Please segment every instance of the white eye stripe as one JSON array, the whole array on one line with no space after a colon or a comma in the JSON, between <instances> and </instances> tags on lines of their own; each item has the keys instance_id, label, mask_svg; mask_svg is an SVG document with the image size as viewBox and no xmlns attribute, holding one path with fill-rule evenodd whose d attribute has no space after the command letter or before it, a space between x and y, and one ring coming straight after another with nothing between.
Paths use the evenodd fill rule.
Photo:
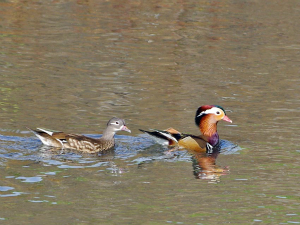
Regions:
<instances>
[{"instance_id":1,"label":"white eye stripe","mask_svg":"<svg viewBox=\"0 0 300 225\"><path fill-rule=\"evenodd\" d=\"M205 112L207 111L204 111L200 113L197 117L199 117L203 115L203 114L207 114Z\"/></svg>"},{"instance_id":2,"label":"white eye stripe","mask_svg":"<svg viewBox=\"0 0 300 225\"><path fill-rule=\"evenodd\" d=\"M221 113L219 108L215 107L212 108L207 110L200 113L197 117L199 117L203 115L204 114L213 114L220 115Z\"/></svg>"}]
</instances>

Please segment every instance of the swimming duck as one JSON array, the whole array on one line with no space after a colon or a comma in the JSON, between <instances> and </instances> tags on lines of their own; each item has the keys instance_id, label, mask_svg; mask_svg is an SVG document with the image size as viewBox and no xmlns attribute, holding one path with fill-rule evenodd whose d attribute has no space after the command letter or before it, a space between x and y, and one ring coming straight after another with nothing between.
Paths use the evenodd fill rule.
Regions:
<instances>
[{"instance_id":1,"label":"swimming duck","mask_svg":"<svg viewBox=\"0 0 300 225\"><path fill-rule=\"evenodd\" d=\"M217 132L217 125L218 121L223 120L232 123L232 122L226 114L224 109L220 106L216 105L203 105L197 109L195 117L195 124L199 127L201 134L200 136L182 133L181 133L173 128L169 128L165 130L157 130L155 129L148 131L140 129L140 131L144 132L148 134L157 139L160 144L162 139L166 145L170 146L175 146L182 147L186 149L198 152L205 151L208 153L214 153L219 144L219 136Z\"/></svg>"},{"instance_id":2,"label":"swimming duck","mask_svg":"<svg viewBox=\"0 0 300 225\"><path fill-rule=\"evenodd\" d=\"M125 124L125 121L122 119L114 117L108 121L106 129L104 131L102 136L98 139L87 137L83 135L73 134L68 134L63 132L46 129L42 128L38 128L35 130L30 129L42 142L45 145L60 148L74 149L86 153L95 153L104 151L114 147L115 143L114 136L116 132L120 131L124 131L131 132Z\"/></svg>"}]
</instances>

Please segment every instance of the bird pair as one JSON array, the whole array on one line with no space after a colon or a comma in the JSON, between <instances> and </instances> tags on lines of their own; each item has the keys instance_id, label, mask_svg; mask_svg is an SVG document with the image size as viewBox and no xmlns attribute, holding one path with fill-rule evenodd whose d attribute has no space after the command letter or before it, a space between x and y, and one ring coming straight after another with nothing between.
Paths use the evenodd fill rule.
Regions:
<instances>
[{"instance_id":1,"label":"bird pair","mask_svg":"<svg viewBox=\"0 0 300 225\"><path fill-rule=\"evenodd\" d=\"M170 146L179 146L194 151L205 151L209 153L219 144L219 136L217 132L217 125L218 121L223 120L232 123L232 121L226 115L225 111L221 106L215 105L205 105L198 108L195 118L195 123L199 128L202 135L199 136L181 133L172 128L163 131L159 130L153 130L149 131L141 130L140 131L147 133L153 137L163 140ZM62 148L74 149L86 153L97 153L113 148L115 143L114 136L117 131L124 131L131 132L126 125L124 119L113 118L108 121L107 126L103 133L102 137L98 139L88 137L76 134L68 134L63 132L50 130L41 128L37 128L36 130L31 130L42 141L44 145Z\"/></svg>"}]
</instances>

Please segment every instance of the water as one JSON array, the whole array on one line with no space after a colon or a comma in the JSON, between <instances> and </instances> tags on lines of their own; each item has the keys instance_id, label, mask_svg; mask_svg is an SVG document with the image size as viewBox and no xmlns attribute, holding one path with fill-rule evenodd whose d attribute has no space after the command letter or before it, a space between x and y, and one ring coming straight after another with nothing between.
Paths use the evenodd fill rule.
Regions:
<instances>
[{"instance_id":1,"label":"water","mask_svg":"<svg viewBox=\"0 0 300 225\"><path fill-rule=\"evenodd\" d=\"M299 203L299 166L300 148L298 143L299 135L299 74L300 6L298 1L187 1L183 2L127 1L9 1L0 2L0 174L1 220L3 224L58 224L110 224L300 224ZM218 156L216 166L224 171L211 174L198 173L197 163L187 151L177 151L173 154L165 154L166 148L157 144L138 130L151 128L164 129L171 126L186 133L199 134L198 128L194 124L194 115L197 108L205 104L217 104L224 107L234 124L218 123L218 130L225 150ZM90 155L64 150L56 151L43 145L26 127L43 127L99 137L107 121L114 116L125 118L131 134L118 133L116 151L100 156Z\"/></svg>"}]
</instances>

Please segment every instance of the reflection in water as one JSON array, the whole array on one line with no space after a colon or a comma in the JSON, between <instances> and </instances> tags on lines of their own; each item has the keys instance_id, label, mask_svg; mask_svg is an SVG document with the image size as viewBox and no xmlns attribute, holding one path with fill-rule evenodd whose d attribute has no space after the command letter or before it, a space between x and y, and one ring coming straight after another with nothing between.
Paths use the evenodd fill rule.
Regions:
<instances>
[{"instance_id":1,"label":"reflection in water","mask_svg":"<svg viewBox=\"0 0 300 225\"><path fill-rule=\"evenodd\" d=\"M213 148L211 152L205 152L193 151L189 149L187 151L188 155L191 155L192 166L193 168L193 173L196 179L201 179L208 180L215 183L220 182L220 176L229 174L229 165L223 168L220 168L217 164L217 159L220 154L224 154L228 155L233 154L238 154L238 153L241 149L239 146L229 141L225 140L220 140L220 143ZM170 151L165 152L169 155ZM173 155L177 155L178 151ZM186 160L190 160L189 158Z\"/></svg>"},{"instance_id":2,"label":"reflection in water","mask_svg":"<svg viewBox=\"0 0 300 225\"><path fill-rule=\"evenodd\" d=\"M193 168L194 176L198 179L202 179L209 180L212 182L220 182L220 176L228 174L229 170L227 168L227 170L220 168L217 167L216 162L217 158L221 151L221 147L219 143L218 145L214 146L211 152L203 152L189 151L192 155Z\"/></svg>"}]
</instances>

